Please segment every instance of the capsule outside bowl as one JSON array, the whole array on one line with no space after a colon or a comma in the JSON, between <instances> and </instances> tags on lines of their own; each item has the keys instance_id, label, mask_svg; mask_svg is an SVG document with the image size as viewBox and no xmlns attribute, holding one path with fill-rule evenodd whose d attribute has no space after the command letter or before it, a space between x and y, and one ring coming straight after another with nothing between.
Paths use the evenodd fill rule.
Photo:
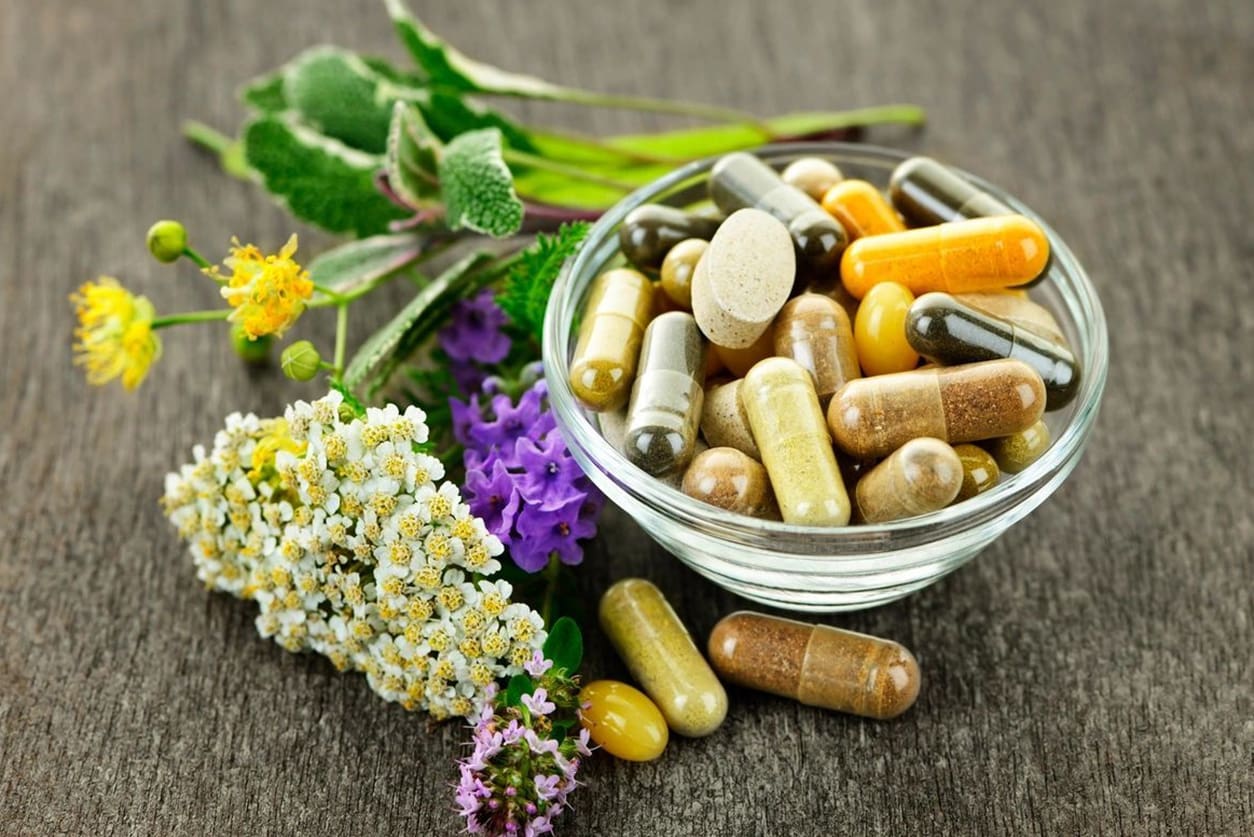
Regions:
<instances>
[{"instance_id":1,"label":"capsule outside bowl","mask_svg":"<svg viewBox=\"0 0 1254 837\"><path fill-rule=\"evenodd\" d=\"M867 608L892 601L926 587L966 562L1045 501L1070 474L1080 460L1099 408L1108 369L1107 327L1095 289L1064 241L1031 209L991 184L963 173L976 186L1040 224L1049 238L1053 259L1044 281L1032 289L1033 296L1053 312L1084 373L1076 397L1064 407L1045 415L1054 443L1039 460L984 493L936 512L890 523L834 528L817 528L739 516L703 503L633 467L623 455L597 432L597 417L585 411L568 387L569 363L576 337L573 328L594 279L618 253L618 226L632 209L652 202L684 207L706 198L706 178L717 157L690 164L634 192L602 216L562 272L550 297L545 323L543 355L556 420L577 462L608 498L635 519L659 544L715 583L746 598L778 608L797 611L828 612ZM846 142L769 145L754 152L777 170L803 156L826 156L849 178L861 178L884 188L894 168L909 154Z\"/></svg>"}]
</instances>

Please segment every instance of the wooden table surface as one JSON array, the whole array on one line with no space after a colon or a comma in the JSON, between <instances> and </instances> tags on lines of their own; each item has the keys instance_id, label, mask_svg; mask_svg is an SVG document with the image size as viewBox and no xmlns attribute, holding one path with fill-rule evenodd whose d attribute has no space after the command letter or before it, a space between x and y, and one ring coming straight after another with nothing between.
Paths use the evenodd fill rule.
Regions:
<instances>
[{"instance_id":1,"label":"wooden table surface","mask_svg":"<svg viewBox=\"0 0 1254 837\"><path fill-rule=\"evenodd\" d=\"M1246 834L1254 832L1251 417L1254 355L1254 5L1232 2L990 4L977 1L534 3L421 3L418 13L466 52L508 67L604 91L681 97L769 112L913 101L929 109L926 131L878 138L943 157L1005 186L1050 219L1090 271L1110 318L1112 366L1102 413L1083 463L1056 495L973 562L929 589L891 606L826 621L898 639L916 651L928 679L916 708L895 723L871 723L737 690L726 726L707 740L675 740L661 761L641 766L594 758L560 832L573 835ZM226 178L178 137L179 121L193 116L228 129L243 115L232 94L243 80L324 39L399 57L382 7L368 0L5 0L0 6L0 478L0 834L105 833L443 834L458 831L449 786L467 733L455 724L436 729L373 696L361 676L338 676L322 658L292 656L254 633L252 605L204 592L156 502L164 475L236 409L271 414L306 388L240 367L219 328L180 329L139 394L90 390L71 364L69 291L100 273L115 274L168 310L213 304L213 288L150 262L142 240L151 220L174 214L214 253L232 234L275 245L293 228L259 191ZM654 578L701 637L721 615L743 605L663 554L623 515L611 512L578 577L589 598L629 573ZM529 118L598 132L664 126L659 118L548 106L520 108ZM592 628L589 673L622 677L623 668ZM307 324L325 341L333 324L313 315ZM382 320L395 297L370 310ZM308 253L327 242L307 234Z\"/></svg>"}]
</instances>

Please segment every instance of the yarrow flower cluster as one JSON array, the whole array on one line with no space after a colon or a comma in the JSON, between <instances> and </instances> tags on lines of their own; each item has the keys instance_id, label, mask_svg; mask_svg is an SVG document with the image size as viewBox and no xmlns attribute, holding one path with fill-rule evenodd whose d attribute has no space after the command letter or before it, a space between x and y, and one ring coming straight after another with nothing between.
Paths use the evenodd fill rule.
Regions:
<instances>
[{"instance_id":1,"label":"yarrow flower cluster","mask_svg":"<svg viewBox=\"0 0 1254 837\"><path fill-rule=\"evenodd\" d=\"M79 326L75 331L75 363L85 368L88 382L93 385L101 385L118 377L126 390L133 390L143 381L151 365L161 356L161 343L152 326L155 315L154 307L146 297L132 295L112 277L102 276L97 281L84 283L69 299L74 303Z\"/></svg>"},{"instance_id":2,"label":"yarrow flower cluster","mask_svg":"<svg viewBox=\"0 0 1254 837\"><path fill-rule=\"evenodd\" d=\"M233 272L225 276L217 266L206 268L205 272L223 285L221 295L234 310L229 319L238 325L246 336L254 340L267 336L281 336L303 313L306 301L313 295L314 286L309 274L292 258L297 248L297 237L294 233L276 255L265 255L254 245L241 245L237 239L232 239L232 247L223 264Z\"/></svg>"},{"instance_id":3,"label":"yarrow flower cluster","mask_svg":"<svg viewBox=\"0 0 1254 837\"><path fill-rule=\"evenodd\" d=\"M471 509L508 548L511 559L522 569L533 573L546 567L553 555L569 566L581 563L584 554L580 541L596 535L596 519L603 505L603 496L589 481L571 455L547 404L547 386L543 378L535 382L515 403L489 377L480 391L467 401L451 400L454 437L465 447L466 493Z\"/></svg>"},{"instance_id":4,"label":"yarrow flower cluster","mask_svg":"<svg viewBox=\"0 0 1254 837\"><path fill-rule=\"evenodd\" d=\"M258 602L257 630L291 651L312 650L327 656L338 669L362 671L377 694L410 710L427 710L436 720L479 712L497 679L522 672L546 639L542 618L524 604L510 602L511 585L485 577L498 571L502 544L463 501L453 483L436 484L445 473L439 460L420 451L428 435L424 412L417 408L368 408L364 417L344 416L348 409L338 391L312 403L296 402L280 420L232 414L209 452L197 446L193 462L167 477L163 508L189 546L200 578L210 587Z\"/></svg>"}]
</instances>

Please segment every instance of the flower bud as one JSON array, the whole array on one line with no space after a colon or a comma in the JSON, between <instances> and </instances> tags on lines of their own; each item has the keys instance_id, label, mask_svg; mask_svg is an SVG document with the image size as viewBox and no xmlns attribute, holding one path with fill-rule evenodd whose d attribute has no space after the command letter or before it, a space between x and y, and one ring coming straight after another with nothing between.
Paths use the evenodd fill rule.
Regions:
<instances>
[{"instance_id":1,"label":"flower bud","mask_svg":"<svg viewBox=\"0 0 1254 837\"><path fill-rule=\"evenodd\" d=\"M187 245L187 233L185 227L179 222L172 220L161 220L152 225L147 234L147 245L152 255L159 261L163 263L173 263L181 257Z\"/></svg>"},{"instance_id":2,"label":"flower bud","mask_svg":"<svg viewBox=\"0 0 1254 837\"><path fill-rule=\"evenodd\" d=\"M267 335L254 339L249 337L239 324L234 324L231 329L231 337L232 345L236 353L242 360L251 365L264 364L269 358L273 338Z\"/></svg>"},{"instance_id":3,"label":"flower bud","mask_svg":"<svg viewBox=\"0 0 1254 837\"><path fill-rule=\"evenodd\" d=\"M321 366L321 358L319 353L312 343L306 340L302 340L291 344L283 352L281 356L281 367L284 375L291 379L301 381L309 381L316 375Z\"/></svg>"}]
</instances>

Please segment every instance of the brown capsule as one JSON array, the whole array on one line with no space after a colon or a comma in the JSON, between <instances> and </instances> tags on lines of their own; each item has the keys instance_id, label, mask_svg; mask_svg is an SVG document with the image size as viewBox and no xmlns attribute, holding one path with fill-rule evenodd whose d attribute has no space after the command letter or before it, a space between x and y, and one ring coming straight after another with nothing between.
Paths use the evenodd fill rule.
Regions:
<instances>
[{"instance_id":1,"label":"brown capsule","mask_svg":"<svg viewBox=\"0 0 1254 837\"><path fill-rule=\"evenodd\" d=\"M701 424L701 433L712 447L731 447L756 460L761 461L761 453L753 437L740 395L742 379L736 379L726 383L710 387L705 396Z\"/></svg>"},{"instance_id":2,"label":"brown capsule","mask_svg":"<svg viewBox=\"0 0 1254 837\"><path fill-rule=\"evenodd\" d=\"M730 447L713 447L695 457L685 472L682 484L683 492L693 498L732 512L755 517L765 517L774 503L767 471L759 462L740 451Z\"/></svg>"},{"instance_id":3,"label":"brown capsule","mask_svg":"<svg viewBox=\"0 0 1254 837\"><path fill-rule=\"evenodd\" d=\"M664 293L679 309L691 311L692 305L691 288L692 276L698 262L710 243L701 239L686 239L670 249L662 263L660 275L660 286Z\"/></svg>"},{"instance_id":4,"label":"brown capsule","mask_svg":"<svg viewBox=\"0 0 1254 837\"><path fill-rule=\"evenodd\" d=\"M781 310L774 324L774 353L778 356L791 358L811 374L820 403L825 408L833 393L850 380L860 377L855 341L849 318L844 309L831 298L817 294L807 293L792 299Z\"/></svg>"},{"instance_id":5,"label":"brown capsule","mask_svg":"<svg viewBox=\"0 0 1254 837\"><path fill-rule=\"evenodd\" d=\"M802 157L789 164L780 175L783 181L805 193L815 201L821 201L826 193L834 186L842 181L843 176L839 168L829 161L818 157Z\"/></svg>"},{"instance_id":6,"label":"brown capsule","mask_svg":"<svg viewBox=\"0 0 1254 837\"><path fill-rule=\"evenodd\" d=\"M613 269L600 275L592 287L573 356L569 381L575 395L588 407L597 411L614 410L626 403L634 377L644 331L651 318L654 286L643 274L631 269Z\"/></svg>"},{"instance_id":7,"label":"brown capsule","mask_svg":"<svg viewBox=\"0 0 1254 837\"><path fill-rule=\"evenodd\" d=\"M1050 431L1044 420L1040 420L1021 431L988 441L985 445L996 460L1002 471L1012 474L1021 472L1041 457L1049 447L1051 440Z\"/></svg>"},{"instance_id":8,"label":"brown capsule","mask_svg":"<svg viewBox=\"0 0 1254 837\"><path fill-rule=\"evenodd\" d=\"M881 720L899 716L913 705L920 689L921 677L916 659L908 650L896 642L844 630L745 611L729 614L715 626L708 640L708 655L717 672L725 682L798 700L804 704Z\"/></svg>"},{"instance_id":9,"label":"brown capsule","mask_svg":"<svg viewBox=\"0 0 1254 837\"><path fill-rule=\"evenodd\" d=\"M855 488L857 506L864 522L879 523L907 518L942 509L953 501L962 485L963 472L960 458L949 445L938 439L925 437L909 441L861 477Z\"/></svg>"},{"instance_id":10,"label":"brown capsule","mask_svg":"<svg viewBox=\"0 0 1254 837\"><path fill-rule=\"evenodd\" d=\"M755 365L762 360L774 355L774 325L772 322L752 344L743 348L731 348L712 344L712 353L718 356L724 366L731 374L742 378Z\"/></svg>"},{"instance_id":11,"label":"brown capsule","mask_svg":"<svg viewBox=\"0 0 1254 837\"><path fill-rule=\"evenodd\" d=\"M1045 389L1040 375L1021 361L1004 359L947 367L921 369L857 379L848 383L833 396L826 416L833 438L843 451L862 458L885 456L915 438L931 436L953 444L986 439L1012 434L1028 428L1041 417L1045 406Z\"/></svg>"},{"instance_id":12,"label":"brown capsule","mask_svg":"<svg viewBox=\"0 0 1254 837\"><path fill-rule=\"evenodd\" d=\"M960 502L987 491L996 485L1000 477L1000 469L994 457L978 445L968 443L954 446L953 450L959 457L963 470L963 481L955 502Z\"/></svg>"}]
</instances>

